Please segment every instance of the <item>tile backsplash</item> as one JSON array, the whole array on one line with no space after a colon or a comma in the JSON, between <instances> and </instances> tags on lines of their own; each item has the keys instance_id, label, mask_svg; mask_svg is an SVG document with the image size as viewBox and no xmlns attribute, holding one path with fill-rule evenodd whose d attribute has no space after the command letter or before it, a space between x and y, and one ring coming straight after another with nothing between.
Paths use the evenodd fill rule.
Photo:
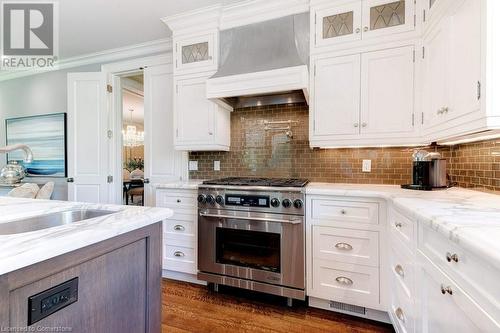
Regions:
<instances>
[{"instance_id":1,"label":"tile backsplash","mask_svg":"<svg viewBox=\"0 0 500 333\"><path fill-rule=\"evenodd\" d=\"M315 182L390 184L398 185L411 182L412 158L413 148L404 147L392 148L321 149L310 149L308 139L308 107L304 104L294 104L236 109L231 115L231 152L190 152L189 159L198 161L198 171L190 171L190 179L207 179L232 176L265 177L284 177L305 178ZM440 147L439 150L448 161L449 174L454 182L463 187L495 191L500 191L500 140L495 140L477 143L460 145L452 147ZM373 161L371 173L362 172L362 164L365 159ZM291 138L284 129L289 124L271 124L267 122L282 122L291 120ZM221 171L214 171L214 161L220 161Z\"/></svg>"}]
</instances>

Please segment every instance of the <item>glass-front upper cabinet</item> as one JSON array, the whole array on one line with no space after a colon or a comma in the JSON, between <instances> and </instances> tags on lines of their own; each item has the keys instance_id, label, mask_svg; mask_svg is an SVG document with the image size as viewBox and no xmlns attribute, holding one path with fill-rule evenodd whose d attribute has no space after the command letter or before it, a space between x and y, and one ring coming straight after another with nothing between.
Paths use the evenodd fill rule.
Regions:
<instances>
[{"instance_id":1,"label":"glass-front upper cabinet","mask_svg":"<svg viewBox=\"0 0 500 333\"><path fill-rule=\"evenodd\" d=\"M363 0L363 38L372 37L376 37L395 33L399 33L414 30L416 24L415 17L415 4L413 0L402 0L398 1L390 0Z\"/></svg>"},{"instance_id":2,"label":"glass-front upper cabinet","mask_svg":"<svg viewBox=\"0 0 500 333\"><path fill-rule=\"evenodd\" d=\"M207 34L180 38L176 38L174 51L175 55L175 72L181 74L195 72L215 70L217 69L217 52L218 48L217 44L218 40L218 35L215 31Z\"/></svg>"},{"instance_id":3,"label":"glass-front upper cabinet","mask_svg":"<svg viewBox=\"0 0 500 333\"><path fill-rule=\"evenodd\" d=\"M377 37L414 30L415 26L415 4L413 0L366 0L326 2L319 0L311 1L312 4L311 17L314 27L314 47L318 48L338 43L358 41L366 38Z\"/></svg>"},{"instance_id":4,"label":"glass-front upper cabinet","mask_svg":"<svg viewBox=\"0 0 500 333\"><path fill-rule=\"evenodd\" d=\"M361 1L356 1L347 4L328 8L318 9L315 13L315 46L320 47L326 45L342 42L361 40Z\"/></svg>"}]
</instances>

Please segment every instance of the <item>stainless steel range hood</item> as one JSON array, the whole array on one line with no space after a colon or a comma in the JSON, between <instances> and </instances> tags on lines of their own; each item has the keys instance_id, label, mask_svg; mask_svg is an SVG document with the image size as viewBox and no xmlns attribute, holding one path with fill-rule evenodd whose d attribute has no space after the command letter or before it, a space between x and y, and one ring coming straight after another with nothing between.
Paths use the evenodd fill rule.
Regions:
<instances>
[{"instance_id":1,"label":"stainless steel range hood","mask_svg":"<svg viewBox=\"0 0 500 333\"><path fill-rule=\"evenodd\" d=\"M309 13L302 13L268 21L221 31L220 36L220 64L219 69L207 82L207 98L217 101L221 101L234 107L291 103L308 101L309 64Z\"/></svg>"}]
</instances>

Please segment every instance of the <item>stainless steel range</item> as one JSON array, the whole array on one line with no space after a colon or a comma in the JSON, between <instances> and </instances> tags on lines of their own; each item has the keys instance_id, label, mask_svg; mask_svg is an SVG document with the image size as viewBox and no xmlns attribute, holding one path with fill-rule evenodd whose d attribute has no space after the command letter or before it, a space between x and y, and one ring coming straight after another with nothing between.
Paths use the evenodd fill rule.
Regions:
<instances>
[{"instance_id":1,"label":"stainless steel range","mask_svg":"<svg viewBox=\"0 0 500 333\"><path fill-rule=\"evenodd\" d=\"M198 205L198 278L210 283L228 285L283 296L292 299L305 299L305 231L304 187L309 181L299 179L228 178L212 181L207 181L199 186Z\"/></svg>"}]
</instances>

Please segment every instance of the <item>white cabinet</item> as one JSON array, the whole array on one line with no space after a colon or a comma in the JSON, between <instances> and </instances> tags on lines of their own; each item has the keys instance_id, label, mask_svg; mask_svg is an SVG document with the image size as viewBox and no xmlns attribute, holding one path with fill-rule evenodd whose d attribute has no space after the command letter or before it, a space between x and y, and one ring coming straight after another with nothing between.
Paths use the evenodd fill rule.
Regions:
<instances>
[{"instance_id":1,"label":"white cabinet","mask_svg":"<svg viewBox=\"0 0 500 333\"><path fill-rule=\"evenodd\" d=\"M216 29L204 34L197 34L188 36L176 37L174 41L174 57L175 61L174 70L175 75L204 72L217 70L218 63L217 59L218 49L218 32Z\"/></svg>"},{"instance_id":2,"label":"white cabinet","mask_svg":"<svg viewBox=\"0 0 500 333\"><path fill-rule=\"evenodd\" d=\"M331 58L318 57L313 60L315 74L312 80L312 95L310 108L311 130L310 142L312 147L323 147L373 145L378 142L388 144L415 143L416 139L414 107L415 83L414 49L413 45L404 47Z\"/></svg>"},{"instance_id":3,"label":"white cabinet","mask_svg":"<svg viewBox=\"0 0 500 333\"><path fill-rule=\"evenodd\" d=\"M410 133L414 132L414 82L415 78L414 71L414 46L386 50L366 53L362 55L361 80L361 134L387 136Z\"/></svg>"},{"instance_id":4,"label":"white cabinet","mask_svg":"<svg viewBox=\"0 0 500 333\"><path fill-rule=\"evenodd\" d=\"M481 68L483 61L482 55L483 49L481 31L481 14L484 1L474 0L463 0L455 2L447 11L445 15L429 29L424 37L424 99L425 113L424 132L432 141L462 135L487 129L487 125L485 109L481 104L482 90L482 79Z\"/></svg>"},{"instance_id":5,"label":"white cabinet","mask_svg":"<svg viewBox=\"0 0 500 333\"><path fill-rule=\"evenodd\" d=\"M414 30L416 25L415 16L415 1L378 0L336 1L312 1L311 18L311 30L314 34L312 41L312 46L313 52L327 46L338 45L339 43L354 42L406 32Z\"/></svg>"},{"instance_id":6,"label":"white cabinet","mask_svg":"<svg viewBox=\"0 0 500 333\"><path fill-rule=\"evenodd\" d=\"M175 148L178 150L201 151L205 150L218 151L225 151L229 150L230 144L230 107L226 108L207 99L206 96L206 80L208 76L202 76L174 77L175 92L174 97L174 122L176 126L175 137Z\"/></svg>"},{"instance_id":7,"label":"white cabinet","mask_svg":"<svg viewBox=\"0 0 500 333\"><path fill-rule=\"evenodd\" d=\"M424 256L420 254L419 259L421 263L421 320L419 324L418 332L426 333L437 332L498 332L500 328L496 322L485 312L459 287L431 262Z\"/></svg>"},{"instance_id":8,"label":"white cabinet","mask_svg":"<svg viewBox=\"0 0 500 333\"><path fill-rule=\"evenodd\" d=\"M196 198L197 194L197 190L172 189L156 189L156 203L157 207L169 208L173 210L174 214L172 218L168 219L163 222L163 270L170 272L183 273L193 275L197 273L197 202Z\"/></svg>"},{"instance_id":9,"label":"white cabinet","mask_svg":"<svg viewBox=\"0 0 500 333\"><path fill-rule=\"evenodd\" d=\"M354 135L359 133L360 87L361 56L358 54L350 56L332 58L318 59L315 63L315 75L312 82L314 94L311 100L310 110L313 127L311 141L318 140L334 140L335 137L341 135Z\"/></svg>"}]
</instances>

